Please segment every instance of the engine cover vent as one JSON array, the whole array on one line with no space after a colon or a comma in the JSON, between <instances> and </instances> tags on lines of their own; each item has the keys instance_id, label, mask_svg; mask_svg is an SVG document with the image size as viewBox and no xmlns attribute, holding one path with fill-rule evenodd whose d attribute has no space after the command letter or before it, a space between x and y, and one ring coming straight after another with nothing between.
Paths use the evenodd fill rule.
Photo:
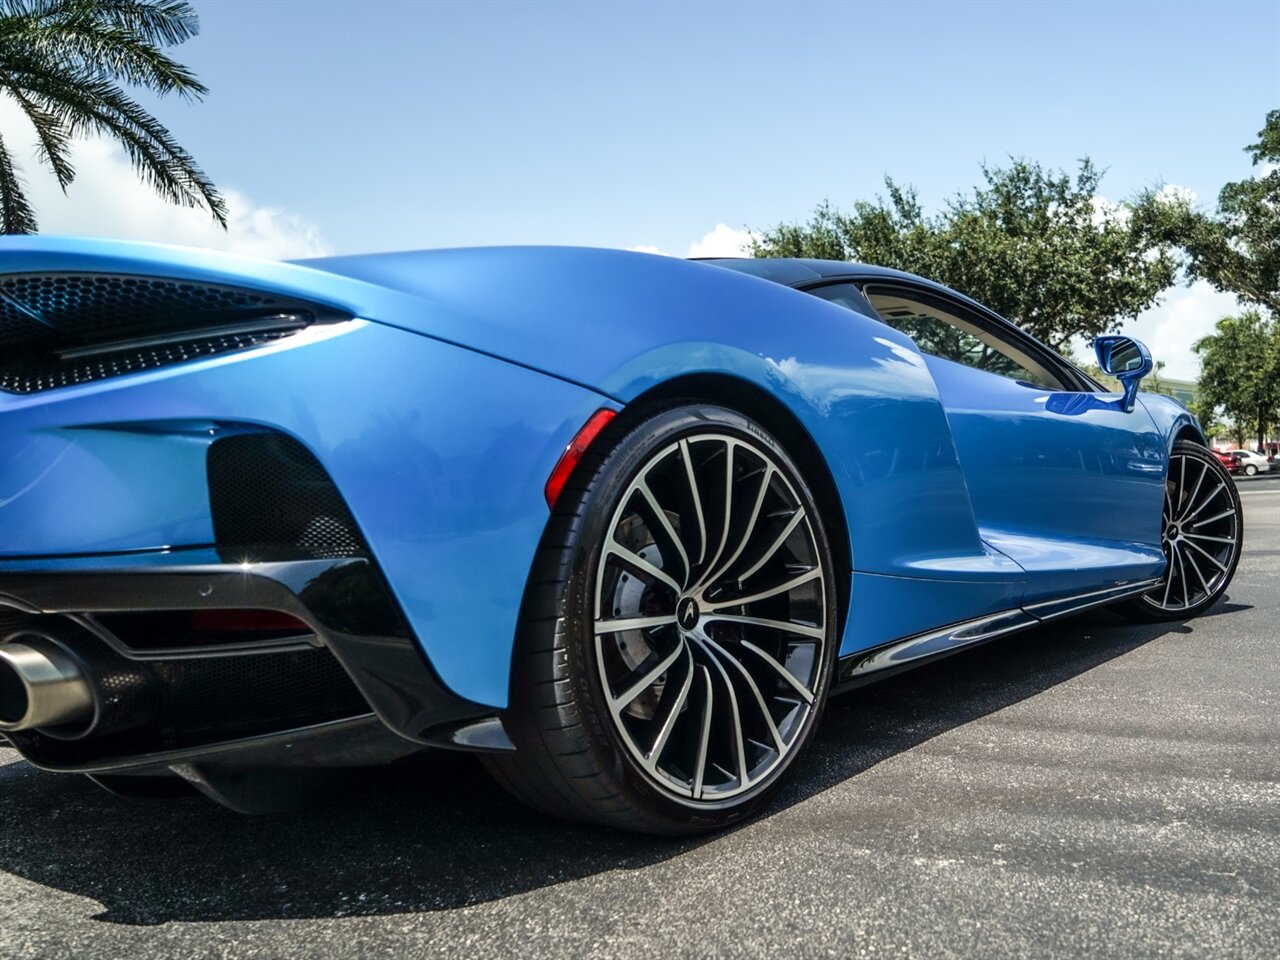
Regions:
<instances>
[{"instance_id":1,"label":"engine cover vent","mask_svg":"<svg viewBox=\"0 0 1280 960\"><path fill-rule=\"evenodd\" d=\"M0 391L28 393L98 380L261 345L315 323L350 319L328 308L289 297L221 285L142 276L84 273L46 273L0 275Z\"/></svg>"}]
</instances>

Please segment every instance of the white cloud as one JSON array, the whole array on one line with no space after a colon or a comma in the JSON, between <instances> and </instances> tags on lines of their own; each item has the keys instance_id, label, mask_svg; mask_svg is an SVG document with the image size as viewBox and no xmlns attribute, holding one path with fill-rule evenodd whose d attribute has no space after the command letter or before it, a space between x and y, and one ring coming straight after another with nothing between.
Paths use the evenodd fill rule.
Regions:
<instances>
[{"instance_id":1,"label":"white cloud","mask_svg":"<svg viewBox=\"0 0 1280 960\"><path fill-rule=\"evenodd\" d=\"M214 222L207 211L180 207L164 201L140 180L120 147L109 141L95 138L75 142L72 159L77 175L64 196L48 168L38 162L33 149L23 155L22 144L34 142L34 132L14 106L0 103L0 125L5 129L6 143L18 156L29 197L39 220L41 233L133 239L211 248L265 258L284 259L326 255L332 251L318 227L288 210L260 205L236 189L220 188L229 207L228 227L225 231Z\"/></svg>"},{"instance_id":2,"label":"white cloud","mask_svg":"<svg viewBox=\"0 0 1280 960\"><path fill-rule=\"evenodd\" d=\"M1198 339L1212 332L1218 319L1237 312L1241 307L1235 297L1217 291L1206 282L1200 280L1189 287L1175 287L1165 293L1163 301L1122 326L1121 332L1143 341L1149 348L1154 359L1166 363L1161 375L1175 379L1194 381L1199 377L1199 362L1191 347ZM1093 351L1087 342L1081 340L1071 344L1076 357L1086 362L1093 362Z\"/></svg>"},{"instance_id":3,"label":"white cloud","mask_svg":"<svg viewBox=\"0 0 1280 960\"><path fill-rule=\"evenodd\" d=\"M734 229L721 222L700 240L691 244L687 256L691 258L700 257L734 257L749 256L749 250L753 235L748 231Z\"/></svg>"},{"instance_id":4,"label":"white cloud","mask_svg":"<svg viewBox=\"0 0 1280 960\"><path fill-rule=\"evenodd\" d=\"M1129 207L1111 200L1101 195L1094 194L1090 199L1093 210L1092 221L1094 226L1101 227L1110 222L1117 222L1122 226L1127 224L1131 217L1131 211Z\"/></svg>"},{"instance_id":5,"label":"white cloud","mask_svg":"<svg viewBox=\"0 0 1280 960\"><path fill-rule=\"evenodd\" d=\"M1156 194L1156 199L1161 202L1193 206L1197 199L1197 193L1189 187L1173 184L1164 184Z\"/></svg>"},{"instance_id":6,"label":"white cloud","mask_svg":"<svg viewBox=\"0 0 1280 960\"><path fill-rule=\"evenodd\" d=\"M724 223L720 223L700 239L691 243L685 256L691 258L739 257L750 256L750 246L753 236L749 231L733 229ZM655 245L642 244L628 247L627 251L669 256L673 256Z\"/></svg>"}]
</instances>

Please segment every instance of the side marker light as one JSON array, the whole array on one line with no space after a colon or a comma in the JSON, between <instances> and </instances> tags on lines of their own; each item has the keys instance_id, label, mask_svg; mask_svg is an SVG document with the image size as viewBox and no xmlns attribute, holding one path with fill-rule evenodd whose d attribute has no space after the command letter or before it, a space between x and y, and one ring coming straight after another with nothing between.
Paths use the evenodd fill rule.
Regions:
<instances>
[{"instance_id":1,"label":"side marker light","mask_svg":"<svg viewBox=\"0 0 1280 960\"><path fill-rule=\"evenodd\" d=\"M600 409L591 416L570 442L559 459L544 487L544 493L549 509L554 508L569 478L591 444L599 434L616 416L616 412L608 409Z\"/></svg>"}]
</instances>

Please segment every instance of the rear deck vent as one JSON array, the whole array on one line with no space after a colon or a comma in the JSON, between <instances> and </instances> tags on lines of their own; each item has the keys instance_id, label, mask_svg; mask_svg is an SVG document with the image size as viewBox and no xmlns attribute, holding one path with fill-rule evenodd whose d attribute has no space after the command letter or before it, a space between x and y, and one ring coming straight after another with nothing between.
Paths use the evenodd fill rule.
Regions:
<instances>
[{"instance_id":1,"label":"rear deck vent","mask_svg":"<svg viewBox=\"0 0 1280 960\"><path fill-rule=\"evenodd\" d=\"M0 275L0 391L30 393L113 377L248 348L280 339L312 323L350 319L325 307L273 294L219 285L150 277L79 273Z\"/></svg>"},{"instance_id":2,"label":"rear deck vent","mask_svg":"<svg viewBox=\"0 0 1280 960\"><path fill-rule=\"evenodd\" d=\"M49 274L45 275L15 275L0 279L0 294L13 305L64 336L102 339L122 329L130 330L167 328L179 317L185 327L248 311L286 310L295 303L265 294L211 285L141 277L88 274Z\"/></svg>"},{"instance_id":3,"label":"rear deck vent","mask_svg":"<svg viewBox=\"0 0 1280 960\"><path fill-rule=\"evenodd\" d=\"M12 393L26 394L104 379L171 365L190 360L218 355L265 344L291 335L297 328L215 336L131 349L105 351L80 359L52 357L30 357L4 365L0 370L0 389Z\"/></svg>"}]
</instances>

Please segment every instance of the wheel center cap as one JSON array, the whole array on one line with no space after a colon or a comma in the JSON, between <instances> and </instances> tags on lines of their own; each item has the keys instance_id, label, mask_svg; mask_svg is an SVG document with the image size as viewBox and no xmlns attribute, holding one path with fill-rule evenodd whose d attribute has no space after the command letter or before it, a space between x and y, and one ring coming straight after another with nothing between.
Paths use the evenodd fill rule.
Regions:
<instances>
[{"instance_id":1,"label":"wheel center cap","mask_svg":"<svg viewBox=\"0 0 1280 960\"><path fill-rule=\"evenodd\" d=\"M676 610L676 619L681 628L685 630L692 630L700 620L700 611L696 602L692 597L684 597L678 602Z\"/></svg>"}]
</instances>

